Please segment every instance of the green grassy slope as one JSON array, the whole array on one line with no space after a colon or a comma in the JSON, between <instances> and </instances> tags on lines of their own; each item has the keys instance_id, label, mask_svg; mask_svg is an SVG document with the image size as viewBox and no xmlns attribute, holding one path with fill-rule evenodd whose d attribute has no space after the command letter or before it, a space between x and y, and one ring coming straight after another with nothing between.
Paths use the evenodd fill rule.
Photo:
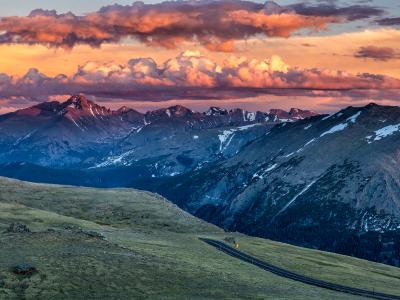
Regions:
<instances>
[{"instance_id":1,"label":"green grassy slope","mask_svg":"<svg viewBox=\"0 0 400 300\"><path fill-rule=\"evenodd\" d=\"M161 197L150 193L126 189L105 190L32 184L0 178L0 299L357 299L357 297L329 291L281 278L224 254L198 240L199 236L220 239L232 236L239 241L241 249L292 270L344 284L361 284L367 288L372 281L376 291L395 293L400 281L400 269L332 254L310 250L225 232L184 212ZM28 278L13 274L9 269L22 262L32 263L40 272ZM6 229L12 221L25 224L31 229L32 233L7 233ZM91 233L102 233L104 239Z\"/></svg>"}]
</instances>

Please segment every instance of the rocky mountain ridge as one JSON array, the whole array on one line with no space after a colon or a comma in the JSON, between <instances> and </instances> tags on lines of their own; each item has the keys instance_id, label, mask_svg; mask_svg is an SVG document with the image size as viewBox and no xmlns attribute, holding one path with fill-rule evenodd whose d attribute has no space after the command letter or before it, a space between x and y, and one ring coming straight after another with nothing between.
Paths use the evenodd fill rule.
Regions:
<instances>
[{"instance_id":1,"label":"rocky mountain ridge","mask_svg":"<svg viewBox=\"0 0 400 300\"><path fill-rule=\"evenodd\" d=\"M47 102L0 116L0 163L21 162L36 164L40 166L56 168L94 168L131 166L137 164L145 164L155 177L169 176L199 167L207 161L214 161L222 157L229 156L239 151L242 146L263 134L271 127L283 121L274 113L250 112L241 109L227 110L214 107L203 113L193 111L180 105L160 109L144 113L125 107L116 110L112 110L88 100L82 95L76 95L63 102ZM291 115L291 120L296 120L304 115L300 112ZM312 111L305 114L314 114Z\"/></svg>"}]
</instances>

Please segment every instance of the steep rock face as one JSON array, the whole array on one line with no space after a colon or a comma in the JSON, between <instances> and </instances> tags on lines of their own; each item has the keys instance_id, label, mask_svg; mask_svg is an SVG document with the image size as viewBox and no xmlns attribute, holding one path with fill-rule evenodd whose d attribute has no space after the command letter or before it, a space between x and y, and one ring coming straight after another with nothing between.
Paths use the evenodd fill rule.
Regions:
<instances>
[{"instance_id":1,"label":"steep rock face","mask_svg":"<svg viewBox=\"0 0 400 300\"><path fill-rule=\"evenodd\" d=\"M293 123L284 123L276 126L265 136L244 147L240 153L217 164L178 178L168 180L166 184L160 184L152 189L164 194L187 210L207 220L231 230L236 230L255 235L356 256L396 265L400 263L400 148L400 107L383 107L371 104L363 108L350 107L331 116L319 116Z\"/></svg>"}]
</instances>

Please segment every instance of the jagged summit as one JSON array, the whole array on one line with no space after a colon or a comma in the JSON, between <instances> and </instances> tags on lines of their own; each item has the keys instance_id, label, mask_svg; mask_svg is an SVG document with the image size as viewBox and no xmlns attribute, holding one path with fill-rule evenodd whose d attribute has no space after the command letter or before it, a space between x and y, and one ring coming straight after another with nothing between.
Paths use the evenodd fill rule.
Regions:
<instances>
[{"instance_id":1,"label":"jagged summit","mask_svg":"<svg viewBox=\"0 0 400 300\"><path fill-rule=\"evenodd\" d=\"M131 109L126 106L123 106L116 111L120 113L125 113L131 110L133 109Z\"/></svg>"},{"instance_id":2,"label":"jagged summit","mask_svg":"<svg viewBox=\"0 0 400 300\"><path fill-rule=\"evenodd\" d=\"M89 109L91 106L98 105L93 102L89 100L83 95L74 95L66 101L66 104L75 106L74 107L74 108L83 110L85 109Z\"/></svg>"},{"instance_id":3,"label":"jagged summit","mask_svg":"<svg viewBox=\"0 0 400 300\"><path fill-rule=\"evenodd\" d=\"M168 118L166 119L175 118L189 117L195 113L190 109L181 105L176 105L166 108L162 108L152 111L150 111L145 114L146 118L155 119L163 119Z\"/></svg>"},{"instance_id":4,"label":"jagged summit","mask_svg":"<svg viewBox=\"0 0 400 300\"><path fill-rule=\"evenodd\" d=\"M92 117L96 118L100 116L108 116L113 113L110 109L99 105L92 101L87 99L84 95L75 95L71 97L66 101L61 104L62 109L60 114L69 115L80 117Z\"/></svg>"},{"instance_id":5,"label":"jagged summit","mask_svg":"<svg viewBox=\"0 0 400 300\"><path fill-rule=\"evenodd\" d=\"M204 113L208 116L217 116L229 114L227 113L229 112L225 109L218 107L211 107Z\"/></svg>"},{"instance_id":6,"label":"jagged summit","mask_svg":"<svg viewBox=\"0 0 400 300\"><path fill-rule=\"evenodd\" d=\"M269 113L283 120L299 120L318 115L318 113L312 111L299 109L297 108L291 108L288 112L284 110L280 109L271 109Z\"/></svg>"},{"instance_id":7,"label":"jagged summit","mask_svg":"<svg viewBox=\"0 0 400 300\"><path fill-rule=\"evenodd\" d=\"M169 110L173 116L179 117L191 115L193 114L193 111L190 109L181 105L177 105L170 107L166 109L167 111Z\"/></svg>"}]
</instances>

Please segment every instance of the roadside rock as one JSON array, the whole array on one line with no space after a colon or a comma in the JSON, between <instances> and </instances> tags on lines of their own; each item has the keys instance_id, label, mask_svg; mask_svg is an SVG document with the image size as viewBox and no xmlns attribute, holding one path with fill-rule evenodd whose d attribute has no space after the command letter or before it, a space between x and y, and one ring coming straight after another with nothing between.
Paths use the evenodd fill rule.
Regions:
<instances>
[{"instance_id":1,"label":"roadside rock","mask_svg":"<svg viewBox=\"0 0 400 300\"><path fill-rule=\"evenodd\" d=\"M100 233L93 231L83 231L83 233L90 237L99 239L104 240L105 240L105 236L101 233Z\"/></svg>"},{"instance_id":2,"label":"roadside rock","mask_svg":"<svg viewBox=\"0 0 400 300\"><path fill-rule=\"evenodd\" d=\"M12 223L7 230L8 233L29 233L31 232L29 228L26 225L18 223Z\"/></svg>"},{"instance_id":3,"label":"roadside rock","mask_svg":"<svg viewBox=\"0 0 400 300\"><path fill-rule=\"evenodd\" d=\"M28 263L23 263L16 265L12 270L14 274L21 275L30 276L38 272L38 271L35 267Z\"/></svg>"}]
</instances>

